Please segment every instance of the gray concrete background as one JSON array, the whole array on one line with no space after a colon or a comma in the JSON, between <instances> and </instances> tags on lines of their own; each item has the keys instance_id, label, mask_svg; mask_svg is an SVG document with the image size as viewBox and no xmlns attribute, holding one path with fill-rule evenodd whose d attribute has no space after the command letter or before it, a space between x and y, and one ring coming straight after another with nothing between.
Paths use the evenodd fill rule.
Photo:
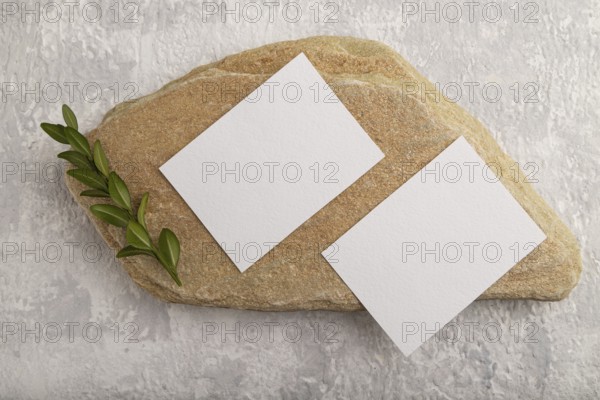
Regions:
<instances>
[{"instance_id":1,"label":"gray concrete background","mask_svg":"<svg viewBox=\"0 0 600 400\"><path fill-rule=\"evenodd\" d=\"M150 398L299 399L311 398L592 399L600 397L599 213L600 97L600 2L593 0L558 2L484 2L475 4L472 16L464 3L436 3L422 4L402 1L312 1L276 7L270 20L268 4L238 5L239 14L210 14L216 3L171 0L162 2L82 2L72 8L59 4L61 15L47 2L28 2L32 14L26 14L20 2L3 1L0 28L1 135L0 234L2 249L0 268L0 399ZM62 149L38 129L39 122L60 120L60 103L70 103L77 113L84 131L94 127L115 103L152 92L196 66L260 45L319 34L349 35L379 40L393 47L425 75L457 99L456 88L463 90L458 102L485 123L505 150L521 164L538 166L536 187L575 232L582 246L584 269L578 288L563 302L489 301L474 303L458 316L452 326L406 359L367 313L300 312L294 313L265 313L164 304L134 285L67 192L54 156ZM234 1L225 7L235 11Z\"/></svg>"}]
</instances>

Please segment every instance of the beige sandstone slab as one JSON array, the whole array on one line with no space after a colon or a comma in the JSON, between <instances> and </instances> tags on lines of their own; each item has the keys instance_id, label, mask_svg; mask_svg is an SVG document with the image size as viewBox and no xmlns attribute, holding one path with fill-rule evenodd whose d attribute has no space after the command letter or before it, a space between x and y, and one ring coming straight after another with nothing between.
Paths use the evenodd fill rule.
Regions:
<instances>
[{"instance_id":1,"label":"beige sandstone slab","mask_svg":"<svg viewBox=\"0 0 600 400\"><path fill-rule=\"evenodd\" d=\"M199 67L153 94L116 107L107 114L100 126L89 133L89 140L100 139L115 170L125 178L137 203L145 191L151 192L147 220L151 235L156 238L162 226L172 228L181 240L182 254L179 271L184 287L177 287L157 262L144 256L122 259L124 267L136 283L154 295L167 301L210 306L265 310L362 310L362 306L320 254L327 247L457 138L463 134L486 162L501 168L503 183L547 235L547 240L483 294L481 299L521 299L560 300L567 296L578 280L582 268L579 247L573 235L529 184L512 179L515 162L505 154L480 122L454 103L423 91L434 91L434 87L401 57L389 48L377 42L344 37L315 37L296 41L277 43L231 56L212 64ZM240 273L186 204L159 171L160 166L300 52L304 52L350 111L387 156L381 162L289 236L286 240L244 273ZM124 230L97 221L89 215L111 248L117 249L125 245ZM97 200L77 196L83 186L67 177L68 186L79 204L87 210Z\"/></svg>"}]
</instances>

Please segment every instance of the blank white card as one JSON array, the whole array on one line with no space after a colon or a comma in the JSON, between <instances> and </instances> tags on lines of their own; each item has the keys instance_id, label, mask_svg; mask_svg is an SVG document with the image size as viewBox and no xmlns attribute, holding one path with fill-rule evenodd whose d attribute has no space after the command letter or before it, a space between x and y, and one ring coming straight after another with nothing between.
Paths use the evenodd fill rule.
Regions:
<instances>
[{"instance_id":1,"label":"blank white card","mask_svg":"<svg viewBox=\"0 0 600 400\"><path fill-rule=\"evenodd\" d=\"M498 179L492 166L487 166L464 137L460 137L429 164L385 200L327 249L322 254L399 348L407 356L459 313L512 267L533 250L546 238L544 234Z\"/></svg>"},{"instance_id":2,"label":"blank white card","mask_svg":"<svg viewBox=\"0 0 600 400\"><path fill-rule=\"evenodd\" d=\"M300 54L159 168L242 273L261 258L286 237L365 173L385 156L339 100L304 54ZM211 87L211 96L228 96L237 88L228 86L219 88Z\"/></svg>"}]
</instances>

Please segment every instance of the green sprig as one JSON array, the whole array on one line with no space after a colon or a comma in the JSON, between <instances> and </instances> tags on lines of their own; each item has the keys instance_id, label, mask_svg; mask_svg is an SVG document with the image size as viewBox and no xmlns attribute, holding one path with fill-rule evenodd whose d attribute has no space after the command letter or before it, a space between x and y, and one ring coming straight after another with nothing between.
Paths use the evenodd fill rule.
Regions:
<instances>
[{"instance_id":1,"label":"green sprig","mask_svg":"<svg viewBox=\"0 0 600 400\"><path fill-rule=\"evenodd\" d=\"M107 223L119 227L126 228L126 239L128 244L117 253L117 258L144 255L155 258L161 264L178 286L182 284L177 272L177 266L180 254L180 243L176 235L170 230L166 228L161 230L157 247L153 242L148 232L145 217L149 197L149 193L144 193L136 212L133 206L130 193L125 183L117 173L111 170L100 141L96 140L92 147L85 136L78 131L78 122L74 113L67 105L63 105L62 110L64 120L66 125L58 124L42 123L41 127L51 138L60 143L71 145L71 150L60 153L58 157L67 161L77 168L67 170L67 174L90 188L81 192L81 196L104 198L110 198L114 204L96 204L91 206L90 210L94 216Z\"/></svg>"}]
</instances>

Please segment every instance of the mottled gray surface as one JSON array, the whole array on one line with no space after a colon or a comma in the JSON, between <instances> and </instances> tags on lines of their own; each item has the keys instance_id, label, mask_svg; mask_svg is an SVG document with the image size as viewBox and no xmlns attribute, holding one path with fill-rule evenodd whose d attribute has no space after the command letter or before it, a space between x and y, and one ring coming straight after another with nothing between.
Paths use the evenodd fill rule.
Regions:
<instances>
[{"instance_id":1,"label":"mottled gray surface","mask_svg":"<svg viewBox=\"0 0 600 400\"><path fill-rule=\"evenodd\" d=\"M600 321L598 255L600 240L598 157L600 153L600 91L600 3L596 0L576 2L502 2L476 6L471 22L467 6L462 5L460 21L452 23L458 9L439 3L440 16L422 14L424 4L394 1L300 2L296 9L279 6L270 21L269 8L260 1L263 17L254 23L257 7L240 5L239 23L231 13L208 16L196 2L173 0L112 5L82 2L71 11L63 5L61 17L46 3L28 3L34 14L24 14L21 3L1 2L0 29L1 134L0 229L0 398L143 398L192 398L440 398L444 399L497 398L591 399L600 397ZM264 313L170 305L156 300L132 283L66 190L55 155L62 147L46 138L37 127L42 120L59 120L61 102L72 103L85 130L96 125L108 109L134 91L136 96L148 94L197 65L211 62L233 53L267 43L321 34L343 34L379 40L393 47L452 97L462 88L460 103L485 123L508 153L530 172L538 166L536 187L577 235L583 250L584 269L580 283L567 300L555 304L523 301L485 301L471 305L448 327L409 358L404 358L369 315L322 312ZM499 21L493 22L497 5L503 10ZM40 22L35 21L35 4L40 4ZM102 19L93 23L98 8L102 9ZM293 22L298 7L302 13L298 22ZM102 89L101 99L94 99L97 88ZM495 102L497 86L503 91ZM203 8L213 12L212 2ZM418 6L420 13L409 15Z\"/></svg>"}]
</instances>

